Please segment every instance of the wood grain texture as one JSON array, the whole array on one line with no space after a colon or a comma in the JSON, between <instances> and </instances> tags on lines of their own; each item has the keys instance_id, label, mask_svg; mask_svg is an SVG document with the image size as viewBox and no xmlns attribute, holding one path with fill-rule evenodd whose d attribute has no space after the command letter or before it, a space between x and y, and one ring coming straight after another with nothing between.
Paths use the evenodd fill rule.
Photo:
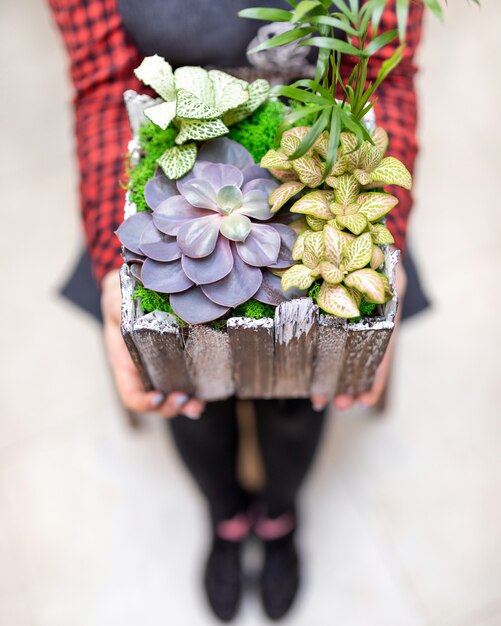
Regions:
<instances>
[{"instance_id":1,"label":"wood grain texture","mask_svg":"<svg viewBox=\"0 0 501 626\"><path fill-rule=\"evenodd\" d=\"M181 332L176 322L167 314L156 312L138 318L133 326L132 338L142 358L145 368L154 387L166 394L177 391L192 395L194 391L194 386L187 367Z\"/></svg>"},{"instance_id":2,"label":"wood grain texture","mask_svg":"<svg viewBox=\"0 0 501 626\"><path fill-rule=\"evenodd\" d=\"M311 394L326 395L331 399L336 392L339 378L343 365L343 360L347 335L347 324L345 320L327 315L320 315L318 320L317 343L316 353L314 361L314 368L311 389Z\"/></svg>"},{"instance_id":3,"label":"wood grain texture","mask_svg":"<svg viewBox=\"0 0 501 626\"><path fill-rule=\"evenodd\" d=\"M384 355L392 332L392 328L371 329L368 324L365 329L361 328L348 328L342 370L337 390L338 394L356 395L371 390L377 368Z\"/></svg>"},{"instance_id":4,"label":"wood grain texture","mask_svg":"<svg viewBox=\"0 0 501 626\"><path fill-rule=\"evenodd\" d=\"M301 298L280 304L275 311L275 348L274 371L274 397L282 398L309 397L313 370L313 359L316 347L318 308L310 298Z\"/></svg>"},{"instance_id":5,"label":"wood grain texture","mask_svg":"<svg viewBox=\"0 0 501 626\"><path fill-rule=\"evenodd\" d=\"M190 326L185 348L186 362L190 377L193 382L196 397L206 400L218 400L230 397L234 394L233 369L229 338L227 332L220 332L207 325L200 325L196 326Z\"/></svg>"},{"instance_id":6,"label":"wood grain texture","mask_svg":"<svg viewBox=\"0 0 501 626\"><path fill-rule=\"evenodd\" d=\"M272 318L265 318L258 320L247 318L229 318L227 326L229 341L233 362L233 373L237 397L244 399L259 398L269 398L273 396L274 323Z\"/></svg>"}]
</instances>

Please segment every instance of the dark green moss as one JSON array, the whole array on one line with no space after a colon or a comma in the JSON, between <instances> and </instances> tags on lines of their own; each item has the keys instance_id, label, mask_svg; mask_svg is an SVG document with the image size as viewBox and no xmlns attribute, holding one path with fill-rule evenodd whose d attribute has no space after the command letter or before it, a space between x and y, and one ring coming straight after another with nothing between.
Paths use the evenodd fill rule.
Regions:
<instances>
[{"instance_id":1,"label":"dark green moss","mask_svg":"<svg viewBox=\"0 0 501 626\"><path fill-rule=\"evenodd\" d=\"M359 307L361 315L357 317L348 319L349 323L356 323L360 321L364 317L371 317L377 305L373 303L369 303L364 300L363 299Z\"/></svg>"},{"instance_id":2,"label":"dark green moss","mask_svg":"<svg viewBox=\"0 0 501 626\"><path fill-rule=\"evenodd\" d=\"M173 315L177 320L180 326L186 326L186 323L174 313L169 301L169 296L165 294L161 294L147 289L141 286L137 286L132 297L135 299L141 298L141 305L144 311L148 313L155 311L162 311Z\"/></svg>"},{"instance_id":3,"label":"dark green moss","mask_svg":"<svg viewBox=\"0 0 501 626\"><path fill-rule=\"evenodd\" d=\"M322 283L322 281L315 281L311 286L308 291L308 297L312 298L312 299L315 303L317 302L318 294L320 290Z\"/></svg>"},{"instance_id":4,"label":"dark green moss","mask_svg":"<svg viewBox=\"0 0 501 626\"><path fill-rule=\"evenodd\" d=\"M273 147L276 133L283 119L283 116L286 111L286 106L282 103L278 101L267 101L256 110L252 115L238 123L230 127L228 137L244 146L251 154L256 163L259 163L268 150Z\"/></svg>"},{"instance_id":5,"label":"dark green moss","mask_svg":"<svg viewBox=\"0 0 501 626\"><path fill-rule=\"evenodd\" d=\"M167 149L173 146L177 130L173 128L162 129L151 122L147 122L139 131L139 140L143 151L143 155L138 165L130 169L128 187L131 191L132 201L136 204L138 211L143 211L148 209L144 197L144 187L150 178L152 178L157 167L156 161L163 153Z\"/></svg>"}]
</instances>

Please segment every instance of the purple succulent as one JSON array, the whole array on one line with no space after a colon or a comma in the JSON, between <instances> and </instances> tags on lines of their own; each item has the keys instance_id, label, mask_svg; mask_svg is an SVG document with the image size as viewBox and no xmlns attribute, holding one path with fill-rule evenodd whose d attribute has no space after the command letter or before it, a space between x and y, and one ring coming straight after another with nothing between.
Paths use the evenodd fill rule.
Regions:
<instances>
[{"instance_id":1,"label":"purple succulent","mask_svg":"<svg viewBox=\"0 0 501 626\"><path fill-rule=\"evenodd\" d=\"M145 187L144 196L152 212L140 212L126 219L116 232L126 251L126 261L132 264L134 274L146 288L170 295L170 304L178 316L192 324L203 323L219 318L230 309L254 297L269 304L277 304L287 297L276 290L276 279L267 268L278 270L293 265L291 251L297 235L290 226L272 221L268 196L279 184L255 163L250 154L242 145L226 138L220 138L205 143L191 172L178 181L169 180L160 169Z\"/></svg>"}]
</instances>

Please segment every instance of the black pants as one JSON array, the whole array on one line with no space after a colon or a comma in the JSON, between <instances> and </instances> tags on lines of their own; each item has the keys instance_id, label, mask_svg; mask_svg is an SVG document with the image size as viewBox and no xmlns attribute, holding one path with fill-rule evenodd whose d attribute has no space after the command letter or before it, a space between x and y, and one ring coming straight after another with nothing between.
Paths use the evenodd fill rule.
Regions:
<instances>
[{"instance_id":1,"label":"black pants","mask_svg":"<svg viewBox=\"0 0 501 626\"><path fill-rule=\"evenodd\" d=\"M261 400L255 401L257 435L265 470L265 487L259 499L267 516L276 517L286 512L294 512L297 494L311 464L318 445L326 413L312 411L310 400ZM247 508L248 497L238 482L237 473L238 427L236 416L236 404L234 399L210 403L199 420L191 420L182 416L168 421L176 446L187 467L208 503L214 521L230 518Z\"/></svg>"}]
</instances>

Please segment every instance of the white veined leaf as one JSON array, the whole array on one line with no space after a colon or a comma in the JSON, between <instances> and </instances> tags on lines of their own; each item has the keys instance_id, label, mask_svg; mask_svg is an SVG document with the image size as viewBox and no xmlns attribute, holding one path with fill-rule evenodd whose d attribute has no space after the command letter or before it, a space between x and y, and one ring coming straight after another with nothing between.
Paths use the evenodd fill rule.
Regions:
<instances>
[{"instance_id":1,"label":"white veined leaf","mask_svg":"<svg viewBox=\"0 0 501 626\"><path fill-rule=\"evenodd\" d=\"M170 101L168 102L164 102L145 109L145 116L162 129L165 130L176 116L176 101Z\"/></svg>"},{"instance_id":2,"label":"white veined leaf","mask_svg":"<svg viewBox=\"0 0 501 626\"><path fill-rule=\"evenodd\" d=\"M371 172L371 177L373 182L380 182L386 185L397 185L409 190L412 188L412 176L405 166L397 159L393 157L385 157L377 168Z\"/></svg>"},{"instance_id":3,"label":"white veined leaf","mask_svg":"<svg viewBox=\"0 0 501 626\"><path fill-rule=\"evenodd\" d=\"M161 57L157 55L145 57L139 67L134 70L134 75L146 85L151 87L166 101L175 100L176 94L173 71L169 63Z\"/></svg>"},{"instance_id":4,"label":"white veined leaf","mask_svg":"<svg viewBox=\"0 0 501 626\"><path fill-rule=\"evenodd\" d=\"M364 267L369 263L372 257L373 244L370 233L364 233L351 242L346 249L344 256L343 263L346 270L350 272Z\"/></svg>"},{"instance_id":5,"label":"white veined leaf","mask_svg":"<svg viewBox=\"0 0 501 626\"><path fill-rule=\"evenodd\" d=\"M390 211L398 204L398 199L391 194L379 192L368 192L360 194L357 200L359 207L359 213L365 215L369 221L374 222L379 220Z\"/></svg>"},{"instance_id":6,"label":"white veined leaf","mask_svg":"<svg viewBox=\"0 0 501 626\"><path fill-rule=\"evenodd\" d=\"M322 230L317 232L310 232L305 239L304 247L303 262L308 254L309 263L307 263L312 269L316 267L325 256L325 248Z\"/></svg>"},{"instance_id":7,"label":"white veined leaf","mask_svg":"<svg viewBox=\"0 0 501 626\"><path fill-rule=\"evenodd\" d=\"M195 95L184 89L179 89L177 93L177 100L176 113L177 117L188 119L194 119L201 120L214 119L219 117L219 112L213 107L204 103L202 100Z\"/></svg>"},{"instance_id":8,"label":"white veined leaf","mask_svg":"<svg viewBox=\"0 0 501 626\"><path fill-rule=\"evenodd\" d=\"M292 162L288 160L287 156L283 152L279 150L275 150L271 149L261 158L260 166L264 168L279 168L282 170L290 170L292 166Z\"/></svg>"},{"instance_id":9,"label":"white veined leaf","mask_svg":"<svg viewBox=\"0 0 501 626\"><path fill-rule=\"evenodd\" d=\"M339 177L335 193L336 202L345 206L355 202L360 192L360 185L354 176L349 173Z\"/></svg>"},{"instance_id":10,"label":"white veined leaf","mask_svg":"<svg viewBox=\"0 0 501 626\"><path fill-rule=\"evenodd\" d=\"M373 249L373 252L372 257L370 263L372 269L376 270L383 264L384 260L384 254L380 247L376 245L375 245Z\"/></svg>"},{"instance_id":11,"label":"white veined leaf","mask_svg":"<svg viewBox=\"0 0 501 626\"><path fill-rule=\"evenodd\" d=\"M336 266L328 261L322 261L319 265L319 270L321 275L327 283L332 284L336 284L341 283L344 277L344 273Z\"/></svg>"},{"instance_id":12,"label":"white veined leaf","mask_svg":"<svg viewBox=\"0 0 501 626\"><path fill-rule=\"evenodd\" d=\"M385 154L387 149L388 149L388 145L389 141L387 132L381 127L377 127L371 132L371 137L374 142L375 146L380 150L383 155Z\"/></svg>"},{"instance_id":13,"label":"white veined leaf","mask_svg":"<svg viewBox=\"0 0 501 626\"><path fill-rule=\"evenodd\" d=\"M317 158L309 156L303 156L291 162L293 167L299 178L299 180L309 187L317 187L322 181L323 177L322 166L320 162Z\"/></svg>"},{"instance_id":14,"label":"white veined leaf","mask_svg":"<svg viewBox=\"0 0 501 626\"><path fill-rule=\"evenodd\" d=\"M292 169L292 164L289 162L290 169L287 170L282 168L282 169L275 167L267 167L268 171L276 178L281 182L298 181L297 173Z\"/></svg>"},{"instance_id":15,"label":"white veined leaf","mask_svg":"<svg viewBox=\"0 0 501 626\"><path fill-rule=\"evenodd\" d=\"M391 233L387 227L382 224L375 224L370 226L370 230L373 242L380 245L389 245L394 243L395 241Z\"/></svg>"},{"instance_id":16,"label":"white veined leaf","mask_svg":"<svg viewBox=\"0 0 501 626\"><path fill-rule=\"evenodd\" d=\"M360 213L355 214L347 215L337 217L337 222L340 227L346 228L356 235L359 235L363 232L367 225L367 219L364 215Z\"/></svg>"},{"instance_id":17,"label":"white veined leaf","mask_svg":"<svg viewBox=\"0 0 501 626\"><path fill-rule=\"evenodd\" d=\"M267 100L270 90L270 86L267 80L261 79L257 79L248 86L249 99L242 104L226 113L223 119L224 122L228 127L246 118L258 108L261 104Z\"/></svg>"},{"instance_id":18,"label":"white veined leaf","mask_svg":"<svg viewBox=\"0 0 501 626\"><path fill-rule=\"evenodd\" d=\"M291 255L293 260L298 261L302 259L304 251L304 246L305 238L310 231L305 231L300 233L297 238L293 247Z\"/></svg>"},{"instance_id":19,"label":"white veined leaf","mask_svg":"<svg viewBox=\"0 0 501 626\"><path fill-rule=\"evenodd\" d=\"M317 304L327 313L343 318L359 317L360 313L357 305L346 288L342 284L332 285L324 282L321 287L317 299Z\"/></svg>"},{"instance_id":20,"label":"white veined leaf","mask_svg":"<svg viewBox=\"0 0 501 626\"><path fill-rule=\"evenodd\" d=\"M308 132L310 128L298 126L288 130L283 133L280 143L280 147L287 156L291 156L295 151Z\"/></svg>"},{"instance_id":21,"label":"white veined leaf","mask_svg":"<svg viewBox=\"0 0 501 626\"><path fill-rule=\"evenodd\" d=\"M358 307L360 307L363 297L361 293L356 289L351 287L347 287L347 290L350 295L353 299L357 306Z\"/></svg>"},{"instance_id":22,"label":"white veined leaf","mask_svg":"<svg viewBox=\"0 0 501 626\"><path fill-rule=\"evenodd\" d=\"M329 224L326 224L323 230L324 241L326 258L332 263L338 267L340 266L345 251L349 243L343 233L333 226Z\"/></svg>"},{"instance_id":23,"label":"white veined leaf","mask_svg":"<svg viewBox=\"0 0 501 626\"><path fill-rule=\"evenodd\" d=\"M342 132L340 135L340 140L343 154L350 153L356 150L358 144L358 140L355 134L350 132Z\"/></svg>"},{"instance_id":24,"label":"white veined leaf","mask_svg":"<svg viewBox=\"0 0 501 626\"><path fill-rule=\"evenodd\" d=\"M376 168L381 162L383 157L383 153L376 146L372 146L367 142L365 142L366 149L361 157L361 169L365 170L366 172L370 172Z\"/></svg>"},{"instance_id":25,"label":"white veined leaf","mask_svg":"<svg viewBox=\"0 0 501 626\"><path fill-rule=\"evenodd\" d=\"M219 137L227 133L229 130L220 119L206 120L186 120L182 119L180 129L176 139L176 143L181 144L189 140L204 141L213 138Z\"/></svg>"},{"instance_id":26,"label":"white veined leaf","mask_svg":"<svg viewBox=\"0 0 501 626\"><path fill-rule=\"evenodd\" d=\"M336 180L340 176L344 174L348 171L350 165L348 160L346 156L342 155L337 157L337 159L332 168L326 180L332 178ZM338 185L332 185L331 183L327 183L332 187L336 187Z\"/></svg>"},{"instance_id":27,"label":"white veined leaf","mask_svg":"<svg viewBox=\"0 0 501 626\"><path fill-rule=\"evenodd\" d=\"M390 301L393 297L393 291L388 278L385 274L380 274L381 278L382 279L385 286L385 295L386 301Z\"/></svg>"},{"instance_id":28,"label":"white veined leaf","mask_svg":"<svg viewBox=\"0 0 501 626\"><path fill-rule=\"evenodd\" d=\"M174 78L177 91L181 90L186 91L195 96L204 104L209 107L215 108L214 91L214 87L207 71L201 67L191 66L183 66L175 70L174 74Z\"/></svg>"},{"instance_id":29,"label":"white veined leaf","mask_svg":"<svg viewBox=\"0 0 501 626\"><path fill-rule=\"evenodd\" d=\"M386 301L385 290L385 285L379 273L372 269L367 268L363 269L360 269L347 275L344 282L347 286L355 288L363 294L367 302L381 304Z\"/></svg>"},{"instance_id":30,"label":"white veined leaf","mask_svg":"<svg viewBox=\"0 0 501 626\"><path fill-rule=\"evenodd\" d=\"M325 178L325 183L329 186L334 189L338 186L338 177L333 175L330 175Z\"/></svg>"},{"instance_id":31,"label":"white veined leaf","mask_svg":"<svg viewBox=\"0 0 501 626\"><path fill-rule=\"evenodd\" d=\"M213 86L214 100L214 107L219 111L221 115L229 110L237 107L245 102L249 99L248 84L247 82L236 78L220 70L210 70L208 73Z\"/></svg>"},{"instance_id":32,"label":"white veined leaf","mask_svg":"<svg viewBox=\"0 0 501 626\"><path fill-rule=\"evenodd\" d=\"M327 159L329 139L329 132L326 130L324 130L315 142L313 146L313 150L319 154L323 159Z\"/></svg>"},{"instance_id":33,"label":"white veined leaf","mask_svg":"<svg viewBox=\"0 0 501 626\"><path fill-rule=\"evenodd\" d=\"M195 163L197 152L197 147L195 143L189 143L181 146L177 146L170 148L164 152L157 162L169 179L175 180L180 178L190 171Z\"/></svg>"},{"instance_id":34,"label":"white veined leaf","mask_svg":"<svg viewBox=\"0 0 501 626\"><path fill-rule=\"evenodd\" d=\"M306 194L293 204L290 210L293 213L298 213L312 216L317 218L326 220L332 217L326 195L323 191L318 190Z\"/></svg>"},{"instance_id":35,"label":"white veined leaf","mask_svg":"<svg viewBox=\"0 0 501 626\"><path fill-rule=\"evenodd\" d=\"M305 185L298 181L290 181L281 185L272 192L269 197L269 202L271 205L271 213L275 213L287 202L299 192L304 189Z\"/></svg>"},{"instance_id":36,"label":"white veined leaf","mask_svg":"<svg viewBox=\"0 0 501 626\"><path fill-rule=\"evenodd\" d=\"M359 183L359 184L363 186L371 184L372 180L372 179L369 173L363 170L359 169L354 169L353 174Z\"/></svg>"},{"instance_id":37,"label":"white veined leaf","mask_svg":"<svg viewBox=\"0 0 501 626\"><path fill-rule=\"evenodd\" d=\"M326 223L326 221L316 217L309 215L305 215L307 224L312 231L322 231Z\"/></svg>"},{"instance_id":38,"label":"white veined leaf","mask_svg":"<svg viewBox=\"0 0 501 626\"><path fill-rule=\"evenodd\" d=\"M305 290L311 286L315 279L308 268L304 265L298 264L299 265L294 265L286 270L282 276L281 281L282 290L287 291L293 287Z\"/></svg>"}]
</instances>

